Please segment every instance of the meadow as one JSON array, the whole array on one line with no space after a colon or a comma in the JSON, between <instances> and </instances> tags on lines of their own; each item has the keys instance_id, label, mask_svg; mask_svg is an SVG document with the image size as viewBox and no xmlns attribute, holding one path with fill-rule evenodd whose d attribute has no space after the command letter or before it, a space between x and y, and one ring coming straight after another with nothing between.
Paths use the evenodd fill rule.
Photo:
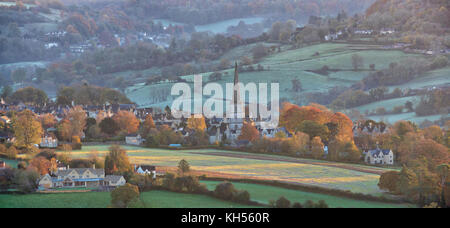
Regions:
<instances>
[{"instance_id":1,"label":"meadow","mask_svg":"<svg viewBox=\"0 0 450 228\"><path fill-rule=\"evenodd\" d=\"M411 205L403 204L384 203L360 200L351 199L323 194L313 193L271 186L256 184L246 183L232 182L236 189L241 190L245 190L249 192L252 200L264 204L269 204L271 200L276 200L282 196L291 201L291 203L298 202L303 203L309 200L316 202L323 200L332 208L339 208L337 207L346 208L398 208L411 207ZM218 181L202 181L210 190L214 190L217 184L222 183Z\"/></svg>"},{"instance_id":2,"label":"meadow","mask_svg":"<svg viewBox=\"0 0 450 228\"><path fill-rule=\"evenodd\" d=\"M160 167L176 167L178 163L181 159L186 159L194 170L212 174L216 173L263 180L275 180L289 183L300 184L304 184L332 189L347 190L356 193L362 193L380 196L385 194L378 188L379 172L391 170L382 168L373 167L358 165L352 165L323 161L317 161L313 164L310 163L315 160L303 159L297 159L290 161L281 161L276 159L286 159L282 156L270 155L258 155L261 159L243 157L251 154L247 153L208 149L196 150L177 150L155 149L125 146L132 164L143 164L154 165ZM84 146L82 151L74 151L70 153L73 158L87 158L93 153L103 157L108 151L108 146ZM354 170L335 166L340 165L352 166ZM370 171L365 172L356 170L363 168ZM227 156L222 154L225 153L237 156Z\"/></svg>"},{"instance_id":3,"label":"meadow","mask_svg":"<svg viewBox=\"0 0 450 228\"><path fill-rule=\"evenodd\" d=\"M16 195L8 194L0 194L0 208L105 208L109 206L111 201L110 192L87 192L85 193L63 193L41 194ZM212 197L201 195L177 193L162 191L141 192L141 200L145 203L145 207L152 208L240 208L251 207L236 203L224 201Z\"/></svg>"},{"instance_id":4,"label":"meadow","mask_svg":"<svg viewBox=\"0 0 450 228\"><path fill-rule=\"evenodd\" d=\"M248 24L262 23L264 19L265 18L259 17L250 17L248 18L238 18L227 20L222 21L203 25L199 25L195 26L196 31L199 32L211 32L216 34L221 33L226 33L229 26L236 26L242 21ZM183 25L185 24L165 19L155 19L154 22L157 23L162 22L160 23L164 26L175 25Z\"/></svg>"},{"instance_id":5,"label":"meadow","mask_svg":"<svg viewBox=\"0 0 450 228\"><path fill-rule=\"evenodd\" d=\"M244 83L279 83L280 89L280 100L305 105L309 103L305 96L307 93L316 92L323 93L334 87L339 86L349 87L369 75L371 71L369 65L374 64L376 70L387 69L392 62L400 62L409 58L428 58L427 56L418 54L405 53L399 50L388 50L380 45L371 45L340 43L324 43L291 50L289 45L281 45L281 52L274 53L262 59L258 63L264 67L265 71L239 72L239 80ZM138 84L128 87L126 94L132 101L143 107L160 107L171 106L174 96L169 96L166 101L155 102L151 99L151 91L157 88L167 88L170 92L173 82L151 85ZM391 92L394 88L408 89L420 89L446 85L450 85L450 79L448 75L450 71L450 66L442 69L427 72L418 78L400 85L387 87ZM363 113L367 110L373 111L380 107L385 107L389 112L394 106L402 105L407 101L411 101L415 104L419 103L420 97L412 96L376 102L353 108ZM252 48L260 44L267 47L280 45L272 43L256 43L231 49L219 59L211 62L218 65L224 58L231 62L238 61L244 56L252 57ZM375 120L381 120L392 123L405 118L418 123L426 119L431 120L437 120L441 116L417 117L413 112L380 116L369 116ZM221 80L215 82L223 85L233 82L234 68L220 71L223 75ZM357 54L363 57L364 65L362 69L354 72L351 59L353 54ZM299 80L302 85L302 90L299 94L292 91L292 80ZM325 66L331 69L325 74L314 73ZM208 76L214 72L202 73L204 83L208 83ZM193 75L186 75L181 77L189 82L193 81ZM210 97L204 96L203 102Z\"/></svg>"}]
</instances>

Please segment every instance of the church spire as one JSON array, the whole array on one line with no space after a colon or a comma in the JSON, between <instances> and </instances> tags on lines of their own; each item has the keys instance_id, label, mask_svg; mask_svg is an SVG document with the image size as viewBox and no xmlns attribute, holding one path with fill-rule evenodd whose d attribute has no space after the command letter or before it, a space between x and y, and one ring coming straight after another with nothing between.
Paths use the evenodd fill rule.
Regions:
<instances>
[{"instance_id":1,"label":"church spire","mask_svg":"<svg viewBox=\"0 0 450 228\"><path fill-rule=\"evenodd\" d=\"M235 69L234 82L235 87L239 82L238 68L238 64L236 60L235 65Z\"/></svg>"},{"instance_id":2,"label":"church spire","mask_svg":"<svg viewBox=\"0 0 450 228\"><path fill-rule=\"evenodd\" d=\"M239 104L238 98L239 100L239 92L240 92L237 86L239 82L238 68L238 64L236 60L235 64L235 68L234 81L234 96L233 98L235 106L238 102Z\"/></svg>"}]
</instances>

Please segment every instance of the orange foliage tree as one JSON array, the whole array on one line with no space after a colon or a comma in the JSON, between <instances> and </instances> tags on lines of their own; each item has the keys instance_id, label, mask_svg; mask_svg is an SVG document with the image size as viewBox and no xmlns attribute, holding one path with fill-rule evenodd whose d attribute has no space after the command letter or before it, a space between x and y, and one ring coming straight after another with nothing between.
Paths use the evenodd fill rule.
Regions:
<instances>
[{"instance_id":1,"label":"orange foliage tree","mask_svg":"<svg viewBox=\"0 0 450 228\"><path fill-rule=\"evenodd\" d=\"M35 168L38 172L39 174L44 175L48 174L50 169L52 168L52 162L43 157L39 156L34 158L33 158L30 163L29 168Z\"/></svg>"},{"instance_id":2,"label":"orange foliage tree","mask_svg":"<svg viewBox=\"0 0 450 228\"><path fill-rule=\"evenodd\" d=\"M38 118L41 123L42 127L45 129L51 128L56 126L57 122L56 118L51 114L49 113L41 115L40 114L39 118Z\"/></svg>"},{"instance_id":3,"label":"orange foliage tree","mask_svg":"<svg viewBox=\"0 0 450 228\"><path fill-rule=\"evenodd\" d=\"M257 130L253 124L246 122L243 125L241 132L241 133L238 138L239 140L243 140L254 141L259 139L260 137L259 131Z\"/></svg>"},{"instance_id":4,"label":"orange foliage tree","mask_svg":"<svg viewBox=\"0 0 450 228\"><path fill-rule=\"evenodd\" d=\"M124 131L129 134L136 133L138 130L140 122L132 112L126 111L119 111L113 118L114 120L118 125L121 130Z\"/></svg>"},{"instance_id":5,"label":"orange foliage tree","mask_svg":"<svg viewBox=\"0 0 450 228\"><path fill-rule=\"evenodd\" d=\"M150 133L151 129L156 129L156 126L152 117L150 114L146 116L144 122L142 124L142 135L145 137Z\"/></svg>"},{"instance_id":6,"label":"orange foliage tree","mask_svg":"<svg viewBox=\"0 0 450 228\"><path fill-rule=\"evenodd\" d=\"M193 116L190 117L187 122L187 128L193 130L198 131L202 131L206 130L206 124L204 116L198 117L197 117L193 115Z\"/></svg>"}]
</instances>

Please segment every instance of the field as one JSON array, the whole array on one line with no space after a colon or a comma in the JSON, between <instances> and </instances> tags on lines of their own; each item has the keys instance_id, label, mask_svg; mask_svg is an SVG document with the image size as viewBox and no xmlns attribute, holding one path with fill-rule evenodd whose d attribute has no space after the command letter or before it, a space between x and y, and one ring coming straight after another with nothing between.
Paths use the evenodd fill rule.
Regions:
<instances>
[{"instance_id":1,"label":"field","mask_svg":"<svg viewBox=\"0 0 450 228\"><path fill-rule=\"evenodd\" d=\"M89 192L87 193L65 193L43 194L15 195L10 195L0 194L0 208L107 208L111 201L110 193L106 192ZM250 207L232 202L228 202L202 195L176 193L163 191L150 191L141 194L141 198L144 202L146 207L152 208L235 208Z\"/></svg>"},{"instance_id":2,"label":"field","mask_svg":"<svg viewBox=\"0 0 450 228\"><path fill-rule=\"evenodd\" d=\"M323 200L332 208L340 207L345 208L395 208L410 207L410 205L400 204L394 204L374 202L350 199L322 194L313 193L270 186L255 184L232 182L236 189L241 190L245 190L249 192L252 200L264 204L269 204L270 200L275 200L282 196L286 198L292 202L290 203L298 202L303 203L309 200L316 202ZM214 190L216 185L222 182L214 181L202 181L210 190Z\"/></svg>"},{"instance_id":3,"label":"field","mask_svg":"<svg viewBox=\"0 0 450 228\"><path fill-rule=\"evenodd\" d=\"M252 17L248 18L239 18L221 21L220 22L202 25L199 25L195 26L196 31L199 32L207 32L209 31L213 33L225 33L227 32L227 28L231 26L236 26L238 25L240 21L244 21L247 24L252 24L259 23L263 22L264 18L258 17ZM183 23L175 22L170 20L162 19L154 19L155 23L157 23L161 22L163 26L169 26L170 24L175 25L183 25Z\"/></svg>"},{"instance_id":4,"label":"field","mask_svg":"<svg viewBox=\"0 0 450 228\"><path fill-rule=\"evenodd\" d=\"M424 55L404 53L398 50L387 50L379 45L369 45L338 43L325 43L306 47L300 49L290 50L288 45L281 45L281 51L265 57L258 63L264 67L266 71L244 72L239 73L239 80L244 83L280 83L280 100L304 105L308 104L304 94L314 92L325 92L329 89L338 86L348 87L369 75L369 64L375 64L375 70L386 69L393 62L400 62L408 58L428 58ZM169 96L165 102L154 102L151 98L150 92L157 88L165 88L169 91L173 84L168 82L163 84L149 85L137 84L128 88L126 94L130 99L143 107L153 106L162 108L173 103L174 96ZM430 88L434 86L450 85L450 67L425 73L419 78L401 85L388 87L391 90L398 88L404 89L409 88L413 89ZM407 100L417 104L421 97L415 96L377 102L354 108L364 113L366 109L372 111L379 107L384 107L388 110L392 110L394 106L403 105ZM232 62L240 60L242 56L252 57L252 48L258 44L252 44L231 49L218 60L211 62L218 65L221 59L227 59ZM387 116L374 116L373 118L379 120L383 119L392 123L407 116L408 119L419 123L425 119L435 120L441 118L436 116L421 118L416 117L413 112ZM351 58L354 53L364 57L364 67L358 71L353 70ZM233 81L234 69L222 70L223 76L221 81L215 81L223 86ZM302 83L303 90L299 93L292 93L292 82L295 78ZM327 65L331 69L326 75L313 72L322 68ZM204 82L208 82L208 77L212 72L202 74ZM193 75L181 76L188 81L192 81ZM271 43L261 43L266 46L278 45ZM209 97L205 96L203 102Z\"/></svg>"},{"instance_id":5,"label":"field","mask_svg":"<svg viewBox=\"0 0 450 228\"><path fill-rule=\"evenodd\" d=\"M185 150L179 151L159 149L151 149L136 147L126 146L131 163L155 165L159 167L176 167L178 163L181 159L186 159L190 164L193 170L200 171L206 174L216 174L227 175L237 177L270 180L276 180L284 182L299 184L304 184L334 189L347 190L357 193L371 194L378 196L385 194L377 186L380 173L391 169L387 169L358 165L354 165L294 158L286 160L286 157L271 155L260 155L217 150ZM108 146L85 146L82 151L77 151L71 152L71 156L77 158L85 158L90 156L92 150L100 156L104 156L107 152Z\"/></svg>"}]
</instances>

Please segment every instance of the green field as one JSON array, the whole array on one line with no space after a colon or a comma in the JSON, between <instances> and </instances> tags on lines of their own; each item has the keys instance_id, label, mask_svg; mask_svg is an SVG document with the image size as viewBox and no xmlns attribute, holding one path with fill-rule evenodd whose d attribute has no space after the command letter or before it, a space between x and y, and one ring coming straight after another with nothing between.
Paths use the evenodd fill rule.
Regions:
<instances>
[{"instance_id":1,"label":"green field","mask_svg":"<svg viewBox=\"0 0 450 228\"><path fill-rule=\"evenodd\" d=\"M411 207L411 205L401 204L395 204L383 203L359 200L350 199L346 198L314 193L300 191L271 186L255 184L232 182L236 189L241 190L245 190L249 192L252 200L264 204L269 204L270 200L275 200L282 196L286 198L292 202L290 203L298 202L303 203L309 200L316 202L323 200L329 205L329 207L335 208L339 207L346 208L398 208ZM214 190L217 184L222 183L217 181L202 181L210 190Z\"/></svg>"},{"instance_id":2,"label":"green field","mask_svg":"<svg viewBox=\"0 0 450 228\"><path fill-rule=\"evenodd\" d=\"M180 151L160 149L154 149L126 146L131 163L148 164L159 166L177 167L178 162L182 159L186 159L194 170L209 172L215 172L227 175L237 175L248 178L275 180L291 183L297 183L334 189L347 190L357 193L371 194L379 196L385 194L377 186L379 178L378 174L369 173L330 166L331 165L342 164L324 161L315 161L319 164L308 164L300 162L310 162L314 160L302 159L295 159L296 162L288 162L268 160L274 158L284 158L286 157L271 155L259 155L266 159L264 160L259 159L225 156L216 153L228 153L240 156L250 155L246 153L207 149L201 150L184 150ZM91 151L95 151L100 156L104 156L108 150L108 146L84 146L82 151L75 151L71 153L71 157L84 158L91 156ZM357 165L348 165L357 168L363 168L376 171L392 170L387 169Z\"/></svg>"},{"instance_id":3,"label":"green field","mask_svg":"<svg viewBox=\"0 0 450 228\"><path fill-rule=\"evenodd\" d=\"M88 192L86 193L65 193L43 194L15 195L0 194L0 208L105 208L109 206L111 200L110 193L106 192ZM150 191L141 194L141 198L145 204L146 207L153 208L235 208L250 207L248 206L225 201L202 195L176 193L163 191Z\"/></svg>"},{"instance_id":4,"label":"green field","mask_svg":"<svg viewBox=\"0 0 450 228\"><path fill-rule=\"evenodd\" d=\"M350 86L367 76L371 72L368 70L370 64L375 64L375 69L383 69L388 68L390 63L397 62L411 57L420 58L426 58L422 55L409 54L396 50L388 50L382 49L382 46L372 45L324 43L293 50L289 50L289 46L284 45L281 52L270 55L259 62L267 71L257 72L241 72L239 76L240 81L244 83L276 82L280 83L280 98L284 98L297 103L302 102L294 96L300 97L306 93L313 92L324 92L333 87L338 86ZM131 90L127 90L127 96L139 105L163 107L171 104L170 98L167 102L155 103L149 102L149 92L156 87L166 86L169 88L173 85L167 82L166 84L133 86ZM252 48L258 44L252 44L250 45L237 47L224 54L221 59L227 59L233 62L244 56L252 57ZM357 54L363 57L365 63L363 69L359 71L353 71L352 66L351 58L353 54ZM439 71L426 77L440 78L438 82L428 82L428 84L434 85L449 81L445 77L447 71L439 72ZM233 78L233 69L223 70L222 73L226 73L218 83L223 85L232 82ZM301 81L303 88L302 94L293 94L291 91L293 78ZM310 72L320 69L325 65L334 70L328 72L328 76ZM207 81L207 77L212 73L203 73L204 81ZM420 82L411 82L412 87L420 85ZM268 43L264 43L265 46L277 46L277 44ZM182 77L188 80L192 79L192 75ZM213 61L214 64L219 64L220 60ZM315 55L316 51L320 55Z\"/></svg>"},{"instance_id":5,"label":"green field","mask_svg":"<svg viewBox=\"0 0 450 228\"><path fill-rule=\"evenodd\" d=\"M219 22L208 24L195 26L196 31L199 32L203 32L222 33L226 33L229 26L236 26L241 22L239 21L243 21L247 24L252 24L259 23L263 22L264 18L260 17L252 17L248 18L239 18L221 21ZM155 19L154 22L157 23L162 22L160 23L164 26L175 25L183 25L183 23L173 21L165 19Z\"/></svg>"}]
</instances>

